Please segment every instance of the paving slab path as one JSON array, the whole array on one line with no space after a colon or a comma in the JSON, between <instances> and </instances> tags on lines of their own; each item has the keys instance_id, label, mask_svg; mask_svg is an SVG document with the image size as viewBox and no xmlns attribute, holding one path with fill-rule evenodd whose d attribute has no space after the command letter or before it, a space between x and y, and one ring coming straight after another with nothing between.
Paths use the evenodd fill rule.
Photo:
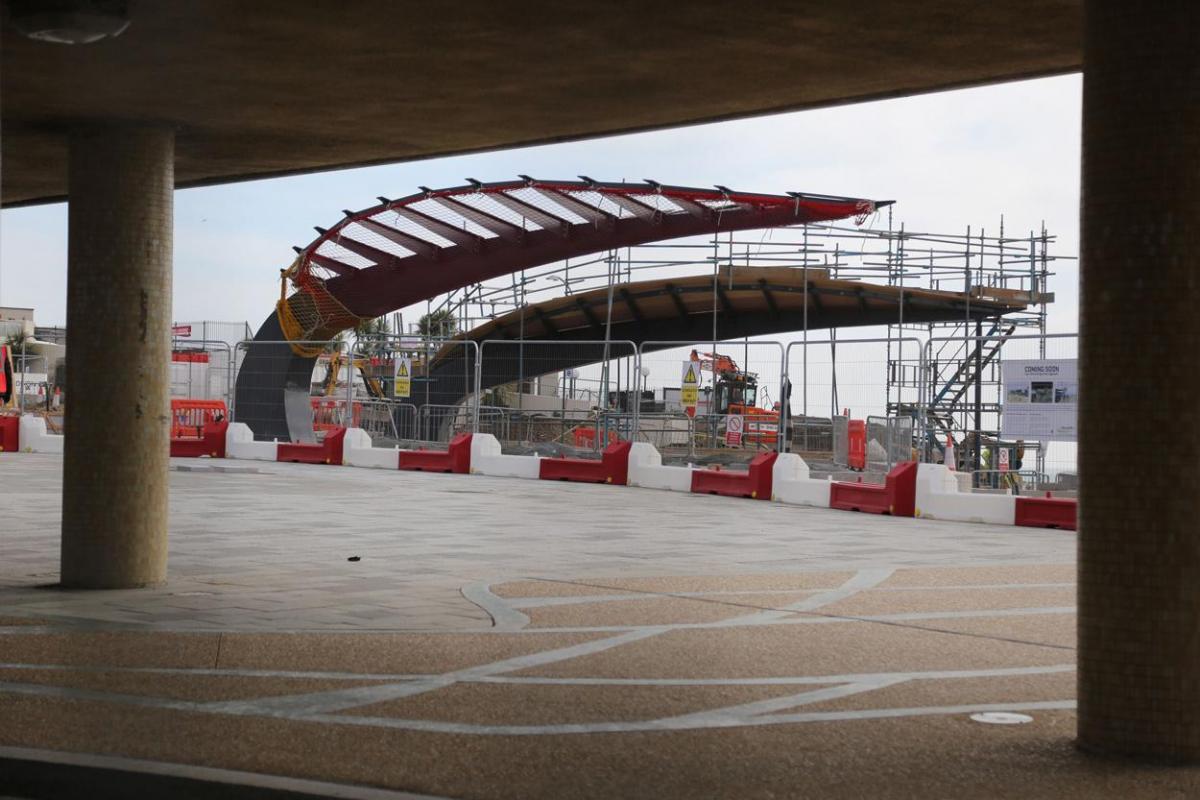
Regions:
<instances>
[{"instance_id":1,"label":"paving slab path","mask_svg":"<svg viewBox=\"0 0 1200 800\"><path fill-rule=\"evenodd\" d=\"M183 470L172 474L171 578L165 586L137 591L69 592L56 588L60 460L51 455L0 457L0 756L0 789L6 753L49 752L132 770L156 768L240 780L303 780L346 796L513 798L712 797L1185 797L1200 794L1200 772L1095 761L1074 750L1075 542L1074 533L890 518L627 488L279 464L248 473ZM1021 713L1024 724L996 725L972 718L990 712Z\"/></svg>"}]
</instances>

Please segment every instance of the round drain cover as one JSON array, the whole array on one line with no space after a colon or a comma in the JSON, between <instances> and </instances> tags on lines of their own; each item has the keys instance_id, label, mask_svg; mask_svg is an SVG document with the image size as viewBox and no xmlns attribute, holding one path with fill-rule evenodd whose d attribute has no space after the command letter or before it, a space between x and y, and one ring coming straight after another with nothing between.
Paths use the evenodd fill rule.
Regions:
<instances>
[{"instance_id":1,"label":"round drain cover","mask_svg":"<svg viewBox=\"0 0 1200 800\"><path fill-rule=\"evenodd\" d=\"M970 719L974 721L989 724L1011 725L1024 724L1032 722L1034 718L1029 715L1011 712L983 712L970 715Z\"/></svg>"}]
</instances>

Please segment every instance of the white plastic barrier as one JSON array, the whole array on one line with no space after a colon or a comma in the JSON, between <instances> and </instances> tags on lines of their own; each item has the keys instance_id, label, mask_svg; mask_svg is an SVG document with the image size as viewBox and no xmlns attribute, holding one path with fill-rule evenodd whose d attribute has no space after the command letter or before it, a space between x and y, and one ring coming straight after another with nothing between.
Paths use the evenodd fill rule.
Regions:
<instances>
[{"instance_id":1,"label":"white plastic barrier","mask_svg":"<svg viewBox=\"0 0 1200 800\"><path fill-rule=\"evenodd\" d=\"M471 440L471 460L470 469L471 473L497 477L509 477L538 479L540 471L539 456L502 455L501 445L493 435L475 433Z\"/></svg>"},{"instance_id":2,"label":"white plastic barrier","mask_svg":"<svg viewBox=\"0 0 1200 800\"><path fill-rule=\"evenodd\" d=\"M773 467L772 480L772 499L785 503L829 508L831 481L811 478L808 465L799 455L792 453L783 453L778 456Z\"/></svg>"},{"instance_id":3,"label":"white plastic barrier","mask_svg":"<svg viewBox=\"0 0 1200 800\"><path fill-rule=\"evenodd\" d=\"M343 464L350 466L360 467L390 469L397 470L399 457L397 449L373 448L370 436L364 430L356 428L348 428L343 441Z\"/></svg>"},{"instance_id":4,"label":"white plastic barrier","mask_svg":"<svg viewBox=\"0 0 1200 800\"><path fill-rule=\"evenodd\" d=\"M693 468L689 467L663 466L661 454L651 444L636 441L631 446L628 464L627 485L632 486L689 493L691 488Z\"/></svg>"},{"instance_id":5,"label":"white plastic barrier","mask_svg":"<svg viewBox=\"0 0 1200 800\"><path fill-rule=\"evenodd\" d=\"M19 450L25 452L52 453L63 454L64 436L48 433L45 421L42 417L31 415L23 415L19 422L18 436Z\"/></svg>"},{"instance_id":6,"label":"white plastic barrier","mask_svg":"<svg viewBox=\"0 0 1200 800\"><path fill-rule=\"evenodd\" d=\"M943 465L922 463L918 467L916 490L916 517L968 522L1015 525L1016 496L1007 494L985 494L960 491L957 474Z\"/></svg>"},{"instance_id":7,"label":"white plastic barrier","mask_svg":"<svg viewBox=\"0 0 1200 800\"><path fill-rule=\"evenodd\" d=\"M252 431L246 424L233 422L228 426L226 434L226 457L231 459L260 460L273 462L277 460L277 442L259 442L254 440Z\"/></svg>"}]
</instances>

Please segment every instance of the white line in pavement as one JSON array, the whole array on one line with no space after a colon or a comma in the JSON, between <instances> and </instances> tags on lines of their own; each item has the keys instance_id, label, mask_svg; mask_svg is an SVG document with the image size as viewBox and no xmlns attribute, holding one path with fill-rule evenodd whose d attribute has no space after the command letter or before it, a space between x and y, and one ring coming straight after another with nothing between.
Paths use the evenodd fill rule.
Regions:
<instances>
[{"instance_id":1,"label":"white line in pavement","mask_svg":"<svg viewBox=\"0 0 1200 800\"><path fill-rule=\"evenodd\" d=\"M675 625L643 626L608 637L561 648L506 659L447 673L422 680L258 699L216 702L213 707L228 713L250 713L273 716L314 715L393 700L443 688L465 678L475 678L515 671L595 654L633 642L661 635L676 629ZM778 610L766 610L728 620L722 627L767 624L799 611L808 611L843 599L886 580L892 573L891 569L860 570L837 588L821 592Z\"/></svg>"},{"instance_id":2,"label":"white line in pavement","mask_svg":"<svg viewBox=\"0 0 1200 800\"><path fill-rule=\"evenodd\" d=\"M612 636L440 674L397 678L378 685L248 700L208 702L183 701L14 682L0 683L0 690L213 714L269 717L425 731L478 734L538 735L731 727L1003 709L1073 708L1073 701L1055 701L1049 704L983 705L782 714L775 712L869 691L911 680L934 680L969 677L1048 674L1073 670L1071 665L980 670L946 670L921 673L878 673L850 676L809 676L775 680L798 684L839 683L786 696L654 720L550 725L491 725L336 714L332 712L430 692L457 683L524 683L592 685L752 685L744 679L681 682L662 679L608 681L604 679L549 679L504 674L594 654L677 630L785 624L987 617L1069 612L1074 609L1009 609L997 611L883 615L876 617L798 617L881 584L893 573L890 569L860 570L838 588L819 591L783 608L762 610L717 623L619 627ZM505 603L482 585L477 596L499 609ZM309 678L313 673L285 672ZM506 624L516 624L516 619L508 615ZM278 671L256 671L278 676ZM564 628L542 631L562 633Z\"/></svg>"},{"instance_id":3,"label":"white line in pavement","mask_svg":"<svg viewBox=\"0 0 1200 800\"><path fill-rule=\"evenodd\" d=\"M1067 710L1075 708L1075 700L975 704L946 706L863 709L785 714L756 712L740 715L729 713L723 708L696 714L650 720L532 725L488 725L430 720L317 713L281 712L265 714L253 708L222 708L220 704L165 699L38 685L0 683L0 690L15 693L211 714L230 714L238 716L269 716L304 721L427 732L478 735L518 735L522 736L689 730L874 719L915 716L963 714L987 711ZM897 672L894 680L857 684L787 696L785 707L818 702L871 690L906 680ZM743 706L765 709L770 700Z\"/></svg>"},{"instance_id":4,"label":"white line in pavement","mask_svg":"<svg viewBox=\"0 0 1200 800\"><path fill-rule=\"evenodd\" d=\"M747 596L793 594L810 594L823 590L819 589L780 589L692 591L648 590L624 594L554 596L542 597L499 598L512 609L522 609L606 602L634 601L665 597L692 599L720 598L724 596ZM1053 588L1075 588L1075 583L1026 583L1020 584L957 585L929 586L875 586L870 591L905 592L928 591L932 592L974 590L1019 590ZM610 588L617 590L625 587L606 587L601 583L565 581L547 581L543 579L529 579L551 583L566 584L591 588Z\"/></svg>"},{"instance_id":5,"label":"white line in pavement","mask_svg":"<svg viewBox=\"0 0 1200 800\"><path fill-rule=\"evenodd\" d=\"M907 682L905 677L879 677L871 679L793 694L667 718L659 721L675 725L686 725L703 728L724 727L742 724L745 720L765 714L771 714L801 706L842 698Z\"/></svg>"},{"instance_id":6,"label":"white line in pavement","mask_svg":"<svg viewBox=\"0 0 1200 800\"><path fill-rule=\"evenodd\" d=\"M942 670L911 672L859 673L806 676L734 678L633 678L523 676L501 675L459 678L461 683L496 684L610 686L737 686L804 685L863 682L883 678L902 677L906 680L943 680L947 679L1037 675L1073 672L1077 667L1073 664L1044 666L962 670ZM429 680L440 676L433 674L383 674L317 671L262 670L229 668L190 668L122 667L21 663L0 663L0 669L81 673L152 674L263 678L297 678L301 679L402 681ZM8 685L41 685L45 684L24 684L17 679Z\"/></svg>"},{"instance_id":7,"label":"white line in pavement","mask_svg":"<svg viewBox=\"0 0 1200 800\"><path fill-rule=\"evenodd\" d=\"M867 673L789 677L719 678L627 678L516 676L493 676L476 679L476 683L548 685L613 686L729 686L814 685L867 682L897 678L907 681L1016 676L1031 676L1075 672L1075 664L966 670L940 670L909 672Z\"/></svg>"},{"instance_id":8,"label":"white line in pavement","mask_svg":"<svg viewBox=\"0 0 1200 800\"><path fill-rule=\"evenodd\" d=\"M446 673L415 681L257 699L219 702L209 704L215 711L281 716L308 715L339 710L406 697L442 688L461 680L524 669L597 653L663 633L664 629L648 628L560 648L515 657Z\"/></svg>"},{"instance_id":9,"label":"white line in pavement","mask_svg":"<svg viewBox=\"0 0 1200 800\"><path fill-rule=\"evenodd\" d=\"M787 612L790 616L752 623L741 622L737 625L784 625L839 624L859 622L884 622L932 621L948 619L998 618L1003 617L1072 614L1076 612L1075 606L1039 607L961 611L925 612L912 612L878 615L855 615L831 614L820 616L803 616L801 612ZM513 632L522 634L553 633L609 633L636 630L649 626L623 625L606 626L574 626L531 628ZM696 630L732 627L733 620L699 623L675 623L670 626L673 630Z\"/></svg>"},{"instance_id":10,"label":"white line in pavement","mask_svg":"<svg viewBox=\"0 0 1200 800\"><path fill-rule=\"evenodd\" d=\"M464 597L471 602L476 604L491 616L494 624L493 629L504 631L518 630L527 626L530 622L529 617L517 610L510 604L490 591L490 585L486 582L476 582L463 587L461 591Z\"/></svg>"},{"instance_id":11,"label":"white line in pavement","mask_svg":"<svg viewBox=\"0 0 1200 800\"><path fill-rule=\"evenodd\" d=\"M390 728L423 732L478 735L527 736L609 733L682 731L706 728L757 727L773 725L862 720L921 716L966 714L989 711L1073 710L1077 701L1064 699L1052 701L972 704L967 705L871 709L763 715L738 719L696 721L664 720L546 725L481 725L440 721L324 714L307 717L308 721Z\"/></svg>"}]
</instances>

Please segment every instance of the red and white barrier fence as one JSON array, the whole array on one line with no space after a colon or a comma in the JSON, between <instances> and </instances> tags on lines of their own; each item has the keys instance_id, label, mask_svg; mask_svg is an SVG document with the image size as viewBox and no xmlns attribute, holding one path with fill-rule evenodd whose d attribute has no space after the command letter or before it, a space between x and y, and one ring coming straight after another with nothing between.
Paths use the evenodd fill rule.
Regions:
<instances>
[{"instance_id":1,"label":"red and white barrier fence","mask_svg":"<svg viewBox=\"0 0 1200 800\"><path fill-rule=\"evenodd\" d=\"M904 462L895 466L881 484L814 479L802 458L796 454L768 452L756 456L745 470L665 466L660 453L650 444L618 442L607 447L600 459L548 458L502 454L500 442L488 434L458 434L445 450L408 450L373 447L369 435L357 428L335 428L316 444L257 442L246 424L221 422L204 425L200 438L172 439L172 455L302 463L622 485L670 491L720 495L814 507L961 522L1001 524L1076 530L1077 506L1075 499L1021 496L963 491L955 474L942 465ZM0 451L62 453L64 436L49 435L42 417L0 417Z\"/></svg>"}]
</instances>

